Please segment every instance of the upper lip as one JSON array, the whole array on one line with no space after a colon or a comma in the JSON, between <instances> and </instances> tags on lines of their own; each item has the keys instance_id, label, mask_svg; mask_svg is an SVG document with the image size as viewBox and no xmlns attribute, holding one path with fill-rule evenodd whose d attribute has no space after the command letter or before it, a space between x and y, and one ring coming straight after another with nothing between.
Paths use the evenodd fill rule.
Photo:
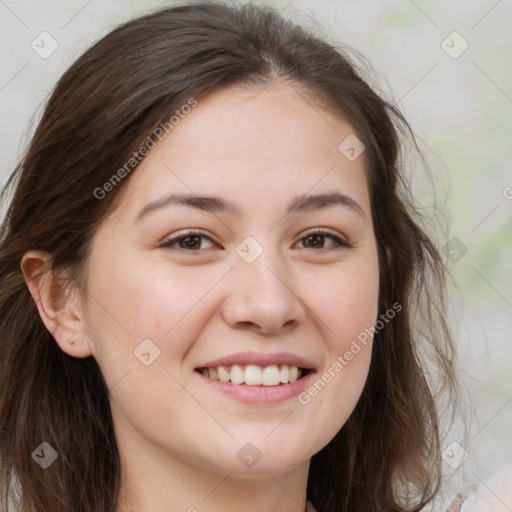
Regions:
<instances>
[{"instance_id":1,"label":"upper lip","mask_svg":"<svg viewBox=\"0 0 512 512\"><path fill-rule=\"evenodd\" d=\"M251 364L260 366L283 365L287 365L296 366L300 368L314 370L314 365L305 358L289 353L283 352L266 354L253 352L246 352L242 353L238 353L207 361L196 368L209 368L221 366L229 366L237 364L242 366Z\"/></svg>"}]
</instances>

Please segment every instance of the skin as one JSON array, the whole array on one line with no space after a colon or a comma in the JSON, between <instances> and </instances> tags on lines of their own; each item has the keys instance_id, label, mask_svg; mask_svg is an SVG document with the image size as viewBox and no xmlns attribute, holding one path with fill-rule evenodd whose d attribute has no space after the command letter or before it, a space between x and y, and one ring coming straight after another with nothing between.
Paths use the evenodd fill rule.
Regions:
<instances>
[{"instance_id":1,"label":"skin","mask_svg":"<svg viewBox=\"0 0 512 512\"><path fill-rule=\"evenodd\" d=\"M276 404L244 404L213 389L193 370L205 361L239 352L290 352L310 360L320 377L377 318L378 263L363 156L350 162L337 147L353 130L348 123L309 100L296 86L280 82L263 85L233 86L205 97L147 156L130 176L124 198L95 234L87 268L85 310L73 294L63 294L49 275L31 278L49 255L33 250L24 255L22 268L42 318L62 350L75 357L95 356L108 385L115 428L122 459L123 483L117 512L137 510L166 511L304 511L310 458L329 442L354 410L366 380L370 361L371 341L306 406L295 397ZM220 212L214 214L178 204L155 210L136 224L137 213L146 205L170 192L215 194L236 202L243 213L240 218ZM334 190L346 194L359 204L365 215L343 205L285 215L285 207L299 194L329 193ZM191 248L162 248L161 243L186 230L200 230L205 236ZM146 367L134 355L134 350L148 337L160 350L159 357ZM235 250L250 235L264 250L254 262L248 264ZM236 453L250 441L263 456L253 467L244 466ZM303 234L309 228L321 228L350 243L352 247L341 247L329 237L312 240Z\"/></svg>"}]
</instances>

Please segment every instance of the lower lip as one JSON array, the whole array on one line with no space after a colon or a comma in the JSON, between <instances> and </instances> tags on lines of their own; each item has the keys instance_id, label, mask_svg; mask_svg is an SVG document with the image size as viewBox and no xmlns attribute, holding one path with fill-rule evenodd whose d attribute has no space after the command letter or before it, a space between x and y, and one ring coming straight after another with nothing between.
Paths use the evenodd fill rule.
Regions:
<instances>
[{"instance_id":1,"label":"lower lip","mask_svg":"<svg viewBox=\"0 0 512 512\"><path fill-rule=\"evenodd\" d=\"M206 377L197 372L198 376L207 384L219 391L231 396L241 402L252 404L266 404L277 403L285 401L300 394L308 384L315 372L310 371L306 376L292 383L278 385L276 386L250 386L252 385L226 383Z\"/></svg>"}]
</instances>

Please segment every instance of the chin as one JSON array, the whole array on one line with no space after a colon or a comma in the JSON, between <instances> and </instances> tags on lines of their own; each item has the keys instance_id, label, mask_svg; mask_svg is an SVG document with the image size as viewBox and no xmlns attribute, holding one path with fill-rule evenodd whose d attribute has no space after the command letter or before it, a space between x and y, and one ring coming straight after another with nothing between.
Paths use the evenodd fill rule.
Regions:
<instances>
[{"instance_id":1,"label":"chin","mask_svg":"<svg viewBox=\"0 0 512 512\"><path fill-rule=\"evenodd\" d=\"M267 439L265 446L263 442L236 442L236 450L230 447L224 450L220 447L222 451L214 461L209 457L208 464L210 468L215 467L218 472L225 473L229 472L236 476L245 478L262 477L269 477L268 473L275 475L284 474L295 469L301 465L308 463L312 454L308 453L305 449L299 451L293 445L287 446L284 452L282 443L269 443ZM234 455L228 456L229 452Z\"/></svg>"}]
</instances>

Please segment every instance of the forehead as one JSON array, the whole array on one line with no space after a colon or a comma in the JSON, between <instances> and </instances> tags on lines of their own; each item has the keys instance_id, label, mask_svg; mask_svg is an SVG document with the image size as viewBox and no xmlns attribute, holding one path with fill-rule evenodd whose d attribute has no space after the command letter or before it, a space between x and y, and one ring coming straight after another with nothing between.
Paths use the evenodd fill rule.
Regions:
<instances>
[{"instance_id":1,"label":"forehead","mask_svg":"<svg viewBox=\"0 0 512 512\"><path fill-rule=\"evenodd\" d=\"M216 193L248 203L248 196L253 196L255 192L287 201L288 196L304 194L313 189L317 192L324 192L334 187L359 196L359 201L365 202L361 195L366 193L366 181L363 156L354 160L347 159L339 145L355 133L350 124L335 113L322 108L296 86L284 82L251 86L237 85L217 91L200 100L173 128L147 155L130 178L124 208L134 209L170 191L193 193Z\"/></svg>"}]
</instances>

